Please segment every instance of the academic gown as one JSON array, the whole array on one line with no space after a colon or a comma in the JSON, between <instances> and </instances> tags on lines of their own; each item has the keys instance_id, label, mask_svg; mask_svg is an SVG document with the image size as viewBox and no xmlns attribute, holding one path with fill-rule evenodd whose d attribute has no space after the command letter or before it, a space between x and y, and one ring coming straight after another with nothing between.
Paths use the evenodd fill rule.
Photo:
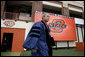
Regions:
<instances>
[{"instance_id":1,"label":"academic gown","mask_svg":"<svg viewBox=\"0 0 85 57\"><path fill-rule=\"evenodd\" d=\"M45 24L44 23L43 21L38 21L40 22L35 23L32 27L30 31L27 36L26 40L24 42L23 47L29 50L30 50L34 49L38 51L36 52L31 52L31 55L34 56L50 56L50 50L52 54L52 49L49 41L51 38L51 36L50 36Z\"/></svg>"}]
</instances>

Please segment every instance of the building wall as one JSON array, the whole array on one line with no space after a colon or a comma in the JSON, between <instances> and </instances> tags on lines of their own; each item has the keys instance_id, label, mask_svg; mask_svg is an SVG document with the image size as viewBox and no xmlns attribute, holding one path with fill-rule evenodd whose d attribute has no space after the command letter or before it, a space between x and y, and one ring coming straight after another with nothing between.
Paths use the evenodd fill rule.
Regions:
<instances>
[{"instance_id":1,"label":"building wall","mask_svg":"<svg viewBox=\"0 0 85 57\"><path fill-rule=\"evenodd\" d=\"M2 20L1 18L1 27L10 28L24 28L25 30L25 40L27 36L27 35L31 28L34 23L33 22L29 22L27 23L23 21L17 21L15 22L15 20L10 20L6 19L8 20ZM6 21L14 21L15 23L15 25L12 27L6 27L3 23Z\"/></svg>"},{"instance_id":2,"label":"building wall","mask_svg":"<svg viewBox=\"0 0 85 57\"><path fill-rule=\"evenodd\" d=\"M55 42L57 48L70 47L76 47L76 42L83 42L82 33L83 30L83 38L84 36L84 27L80 28L82 27L76 27L76 33L78 33L77 36L77 41L67 41L69 42L65 41L59 41ZM8 20L10 21L14 21L15 23L16 24L12 27L7 27L10 28L21 28L19 29L24 28L25 30L25 38L24 41L26 39L27 35L29 32L31 28L34 23L33 22L29 22L27 23L23 21L16 21L16 22L13 20ZM2 20L1 18L1 27L8 28L3 24L5 21L9 21L7 20ZM82 30L82 31L81 32L81 30ZM68 46L68 44L69 44L69 45Z\"/></svg>"},{"instance_id":3,"label":"building wall","mask_svg":"<svg viewBox=\"0 0 85 57\"><path fill-rule=\"evenodd\" d=\"M70 16L70 13L69 13L69 5L68 4L70 4L77 6L76 8L79 7L79 9L76 10L74 11L80 11L84 13L84 6L80 4L77 3L72 1L69 2L69 1L66 2L66 1L60 1L58 2L56 1L57 3L55 3L55 1L54 1L51 3L50 1L48 4L46 4L46 2L39 1L39 2L33 2L33 1L30 1L33 2L32 4L32 19L34 19L34 16L33 15L34 15L34 13L36 10L39 10L42 11L43 6L42 6L44 3L45 5L49 5L54 7L59 7L62 8L62 15L67 15L67 16ZM63 42L63 41L60 41L60 42L55 42L57 46L57 48L61 48L61 47L76 47L76 42L83 42L83 38L84 38L84 26L81 27L76 27L77 29L76 29L76 32L77 32L77 39L79 39L77 41L69 41L67 42L67 41L65 41ZM17 21L15 22L15 20L13 20L15 22L15 25L13 27L10 27L10 28L24 28L24 29L27 29L25 30L25 39L24 40L26 39L28 33L29 32L32 26L34 24L33 22L28 22L27 24L26 22L23 21ZM1 19L1 27L7 27L3 23L5 20L3 20ZM5 9L4 6L1 7L3 9L1 14L3 14L4 11L3 11ZM83 32L83 38L82 38L82 32ZM80 10L80 8L82 8L82 10ZM75 9L74 7L72 10ZM5 3L2 3L4 5ZM83 17L84 17L84 14L83 14ZM36 7L38 6L39 8ZM38 3L38 5L36 5ZM41 5L39 6L39 4ZM57 6L57 5L59 5ZM81 31L81 30L83 30ZM40 2L40 3L39 2ZM60 2L60 3L59 2ZM55 6L56 5L56 6ZM40 7L41 6L41 7Z\"/></svg>"},{"instance_id":4,"label":"building wall","mask_svg":"<svg viewBox=\"0 0 85 57\"><path fill-rule=\"evenodd\" d=\"M14 35L14 39L15 39L14 41L15 41L15 45L13 45L12 51L23 51L23 49L22 48L18 50L16 50L16 48L14 48L15 45L18 44L19 42L18 43L16 42L17 41L17 39L16 39L17 37L20 38L18 40L22 38L18 37L18 36L22 35L23 36L24 35L24 40L23 41L25 40L33 24L34 24L33 22L28 22L27 24L26 22L23 21L8 20L8 19L4 20L1 19L1 28L4 28L5 29L5 28L11 28L11 33L14 33L15 35ZM15 25L13 27L8 27L4 25L4 23L5 21L12 21L15 22ZM19 30L16 30L14 31L14 29L20 29L21 30L21 29L25 29L25 33L23 35L19 32ZM8 31L9 32L8 30L10 30L10 29L4 30L4 31ZM3 37L3 33L1 33ZM1 39L4 39L1 37ZM2 43L2 40L1 40L1 43ZM3 32L3 31L0 31ZM17 34L18 31L18 34ZM19 35L17 36L17 35ZM23 44L23 42L22 43ZM13 31L12 31L13 30ZM13 32L14 31L14 32ZM16 33L15 32L16 32ZM18 48L17 48L18 49ZM25 50L26 50L26 49Z\"/></svg>"},{"instance_id":5,"label":"building wall","mask_svg":"<svg viewBox=\"0 0 85 57\"><path fill-rule=\"evenodd\" d=\"M77 28L76 26L77 34L77 38L80 39L76 42L83 42L84 40L84 26L80 27L82 26L78 26Z\"/></svg>"},{"instance_id":6,"label":"building wall","mask_svg":"<svg viewBox=\"0 0 85 57\"><path fill-rule=\"evenodd\" d=\"M63 3L61 4L62 6L63 7L59 6L55 6L54 7L61 7L62 9L62 15L65 15L70 16L70 14L69 10L78 11L76 12L81 12L82 14L84 7L82 3L82 5L78 3L72 1L68 2L70 1L59 1ZM83 30L81 32L81 29L85 29L83 28L85 27L80 28L82 27L76 27L79 29L75 31L78 31L75 33L79 33L77 35L77 41L66 41L62 42L64 41L59 41L55 42L56 44L57 49L58 48L65 47L76 47L76 42L83 42L82 36L82 32L83 31L83 33L84 35L84 30ZM50 7L52 5L53 6L53 5L57 3L52 4L51 3L49 3ZM72 8L69 8L70 6L68 5L74 5L72 6L70 7ZM44 2L44 4L45 4L45 3ZM58 5L60 4L58 4L57 2ZM78 38L78 36L79 36L79 37Z\"/></svg>"},{"instance_id":7,"label":"building wall","mask_svg":"<svg viewBox=\"0 0 85 57\"><path fill-rule=\"evenodd\" d=\"M80 2L84 2L82 1L79 2L75 1L60 1L66 4L70 4L75 5L79 7L85 7L83 6L84 4Z\"/></svg>"},{"instance_id":8,"label":"building wall","mask_svg":"<svg viewBox=\"0 0 85 57\"><path fill-rule=\"evenodd\" d=\"M13 35L12 46L11 51L14 52L19 51L17 52L24 51L24 48L22 46L24 42L25 34L25 29L20 28L16 29L18 28L10 28L4 27L6 28L1 27L1 44L2 46L3 36L4 38L3 34L6 33L13 33Z\"/></svg>"},{"instance_id":9,"label":"building wall","mask_svg":"<svg viewBox=\"0 0 85 57\"><path fill-rule=\"evenodd\" d=\"M3 18L3 14L5 6L5 1L1 1L1 18Z\"/></svg>"}]
</instances>

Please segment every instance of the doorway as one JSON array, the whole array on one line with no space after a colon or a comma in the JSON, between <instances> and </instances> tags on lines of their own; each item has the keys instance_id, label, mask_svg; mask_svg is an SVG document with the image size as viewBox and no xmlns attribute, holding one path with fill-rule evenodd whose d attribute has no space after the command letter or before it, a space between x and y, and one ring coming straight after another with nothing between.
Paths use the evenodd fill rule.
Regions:
<instances>
[{"instance_id":1,"label":"doorway","mask_svg":"<svg viewBox=\"0 0 85 57\"><path fill-rule=\"evenodd\" d=\"M3 38L2 42L1 51L4 52L11 51L12 47L13 34L14 33L3 33Z\"/></svg>"}]
</instances>

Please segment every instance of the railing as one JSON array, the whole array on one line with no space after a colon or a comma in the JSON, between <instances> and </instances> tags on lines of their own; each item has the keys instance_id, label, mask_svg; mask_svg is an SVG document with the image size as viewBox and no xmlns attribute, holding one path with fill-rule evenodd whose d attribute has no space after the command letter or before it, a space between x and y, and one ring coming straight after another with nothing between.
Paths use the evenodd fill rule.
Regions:
<instances>
[{"instance_id":1,"label":"railing","mask_svg":"<svg viewBox=\"0 0 85 57\"><path fill-rule=\"evenodd\" d=\"M32 21L31 17L29 17L29 14L23 13L18 13L8 12L4 12L3 19L8 19L13 20L26 21Z\"/></svg>"}]
</instances>

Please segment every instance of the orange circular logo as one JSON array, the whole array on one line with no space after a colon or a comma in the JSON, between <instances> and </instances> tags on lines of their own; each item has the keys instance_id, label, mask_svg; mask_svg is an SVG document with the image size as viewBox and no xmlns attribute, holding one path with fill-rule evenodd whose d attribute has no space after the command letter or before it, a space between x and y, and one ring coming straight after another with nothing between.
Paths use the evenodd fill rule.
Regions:
<instances>
[{"instance_id":1,"label":"orange circular logo","mask_svg":"<svg viewBox=\"0 0 85 57\"><path fill-rule=\"evenodd\" d=\"M11 21L5 21L4 24L5 26L10 27L14 26L15 24L15 22Z\"/></svg>"},{"instance_id":2,"label":"orange circular logo","mask_svg":"<svg viewBox=\"0 0 85 57\"><path fill-rule=\"evenodd\" d=\"M51 31L56 33L60 33L63 32L63 29L66 28L66 24L65 24L64 20L60 19L53 19L52 23L49 23L49 26Z\"/></svg>"}]
</instances>

